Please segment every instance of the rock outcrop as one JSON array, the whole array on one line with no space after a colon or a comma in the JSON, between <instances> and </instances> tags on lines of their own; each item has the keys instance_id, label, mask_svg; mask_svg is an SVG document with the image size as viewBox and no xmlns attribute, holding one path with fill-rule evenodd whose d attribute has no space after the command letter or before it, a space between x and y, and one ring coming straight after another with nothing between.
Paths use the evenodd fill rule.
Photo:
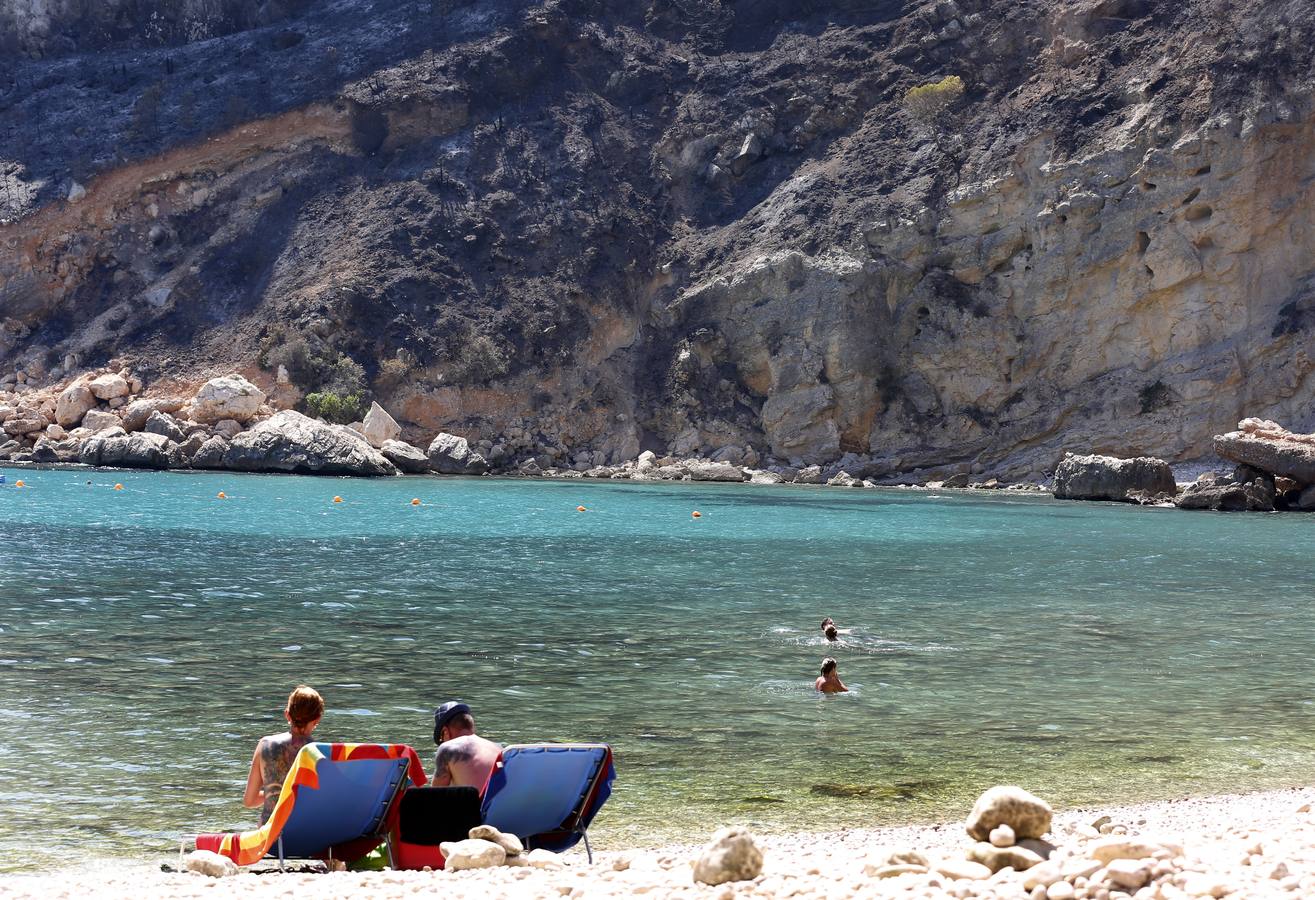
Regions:
<instances>
[{"instance_id":1,"label":"rock outcrop","mask_svg":"<svg viewBox=\"0 0 1315 900\"><path fill-rule=\"evenodd\" d=\"M173 463L183 462L176 452L176 444L163 435L139 432L130 434L118 426L100 431L81 444L80 461L85 464L92 465L134 468L168 468Z\"/></svg>"},{"instance_id":2,"label":"rock outcrop","mask_svg":"<svg viewBox=\"0 0 1315 900\"><path fill-rule=\"evenodd\" d=\"M430 470L430 461L428 455L422 450L404 442L396 440L386 440L381 445L380 452L401 471L408 474L422 474Z\"/></svg>"},{"instance_id":3,"label":"rock outcrop","mask_svg":"<svg viewBox=\"0 0 1315 900\"><path fill-rule=\"evenodd\" d=\"M279 412L232 438L224 452L222 463L224 468L241 471L294 472L298 473L377 476L397 474L397 468L363 440L349 438L336 429L294 411L286 410Z\"/></svg>"},{"instance_id":4,"label":"rock outcrop","mask_svg":"<svg viewBox=\"0 0 1315 900\"><path fill-rule=\"evenodd\" d=\"M389 413L376 402L372 402L369 410L364 418L363 423L362 433L370 444L376 448L382 448L386 442L395 440L401 435L401 428Z\"/></svg>"},{"instance_id":5,"label":"rock outcrop","mask_svg":"<svg viewBox=\"0 0 1315 900\"><path fill-rule=\"evenodd\" d=\"M1185 487L1175 500L1177 508L1193 510L1238 511L1272 511L1275 507L1275 488L1272 480L1252 473L1222 477L1207 473Z\"/></svg>"},{"instance_id":6,"label":"rock outcrop","mask_svg":"<svg viewBox=\"0 0 1315 900\"><path fill-rule=\"evenodd\" d=\"M1294 433L1271 421L1249 418L1238 423L1238 430L1214 437L1214 450L1223 458L1273 475L1291 478L1301 486L1315 484L1315 435Z\"/></svg>"},{"instance_id":7,"label":"rock outcrop","mask_svg":"<svg viewBox=\"0 0 1315 900\"><path fill-rule=\"evenodd\" d=\"M1136 501L1136 495L1153 497L1162 494L1171 497L1176 494L1177 488L1171 469L1165 461L1148 457L1125 459L1104 456L1068 454L1060 463L1054 474L1054 496L1059 499Z\"/></svg>"}]
</instances>

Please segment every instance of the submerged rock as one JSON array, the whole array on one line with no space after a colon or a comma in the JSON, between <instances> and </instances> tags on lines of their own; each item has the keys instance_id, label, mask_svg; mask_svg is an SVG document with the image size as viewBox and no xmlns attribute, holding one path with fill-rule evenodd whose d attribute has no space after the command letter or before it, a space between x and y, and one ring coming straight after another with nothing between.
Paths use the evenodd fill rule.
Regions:
<instances>
[{"instance_id":1,"label":"submerged rock","mask_svg":"<svg viewBox=\"0 0 1315 900\"><path fill-rule=\"evenodd\" d=\"M397 475L397 467L363 440L349 438L333 427L317 421L291 410L283 410L231 439L223 458L223 467L239 471L262 471L371 476Z\"/></svg>"},{"instance_id":2,"label":"submerged rock","mask_svg":"<svg viewBox=\"0 0 1315 900\"><path fill-rule=\"evenodd\" d=\"M1129 501L1135 492L1151 496L1162 494L1173 496L1176 492L1176 484L1170 467L1165 461L1151 457L1124 459L1105 456L1067 454L1056 469L1054 495L1058 499Z\"/></svg>"}]
</instances>

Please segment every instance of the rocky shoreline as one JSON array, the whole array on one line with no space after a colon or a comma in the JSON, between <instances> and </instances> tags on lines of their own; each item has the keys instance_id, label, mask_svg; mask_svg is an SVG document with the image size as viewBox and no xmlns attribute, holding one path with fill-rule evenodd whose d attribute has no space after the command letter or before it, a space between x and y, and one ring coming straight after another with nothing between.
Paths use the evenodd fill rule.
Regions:
<instances>
[{"instance_id":1,"label":"rocky shoreline","mask_svg":"<svg viewBox=\"0 0 1315 900\"><path fill-rule=\"evenodd\" d=\"M126 369L86 373L68 382L37 389L11 383L0 386L0 462L15 466L77 466L361 476L449 475L813 485L854 488L896 487L1051 492L1057 499L1098 500L1221 511L1315 510L1315 436L1290 432L1274 422L1252 418L1241 420L1236 431L1214 437L1214 451L1232 471L1204 471L1188 484L1177 483L1170 462L1156 458L1065 454L1049 483L1005 483L978 466L963 464L902 470L901 461L848 454L824 464L762 457L753 447L728 446L707 457L661 456L650 450L620 461L598 451L571 452L538 443L524 435L473 441L455 434L439 433L423 449L401 439L403 428L376 402L360 422L340 426L288 409L276 410L263 390L237 373L208 380L190 398L144 395L141 381Z\"/></svg>"},{"instance_id":2,"label":"rocky shoreline","mask_svg":"<svg viewBox=\"0 0 1315 900\"><path fill-rule=\"evenodd\" d=\"M164 898L240 897L257 900L301 894L335 898L393 898L439 893L454 899L589 897L756 898L998 898L1004 900L1184 900L1188 898L1295 898L1315 894L1315 789L1305 788L1051 812L1048 805L1018 788L996 788L984 795L966 821L832 832L756 835L739 828L722 829L707 843L600 852L591 867L578 849L545 863L437 872L249 871L217 879L177 868L176 861L85 865L60 871L0 876L0 892L11 898L138 898L143 893ZM1042 837L1021 837L1044 827Z\"/></svg>"}]
</instances>

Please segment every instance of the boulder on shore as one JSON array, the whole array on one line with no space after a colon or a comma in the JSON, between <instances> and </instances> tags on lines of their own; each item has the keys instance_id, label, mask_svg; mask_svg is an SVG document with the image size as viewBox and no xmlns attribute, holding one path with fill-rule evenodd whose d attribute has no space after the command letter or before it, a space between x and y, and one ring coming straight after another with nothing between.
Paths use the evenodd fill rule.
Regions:
<instances>
[{"instance_id":1,"label":"boulder on shore","mask_svg":"<svg viewBox=\"0 0 1315 900\"><path fill-rule=\"evenodd\" d=\"M1109 456L1067 454L1056 469L1054 495L1057 499L1135 501L1134 493L1144 496L1163 494L1174 495L1177 489L1171 468L1166 461L1151 457L1124 459Z\"/></svg>"},{"instance_id":2,"label":"boulder on shore","mask_svg":"<svg viewBox=\"0 0 1315 900\"><path fill-rule=\"evenodd\" d=\"M483 456L471 449L467 439L446 433L439 433L431 443L428 449L428 456L433 470L439 474L458 475L478 475L488 471L488 465Z\"/></svg>"},{"instance_id":3,"label":"boulder on shore","mask_svg":"<svg viewBox=\"0 0 1315 900\"><path fill-rule=\"evenodd\" d=\"M364 441L347 437L335 428L291 410L283 410L231 439L223 457L223 468L241 471L291 472L313 474L377 476L397 474L397 468L378 451L368 446Z\"/></svg>"},{"instance_id":4,"label":"boulder on shore","mask_svg":"<svg viewBox=\"0 0 1315 900\"><path fill-rule=\"evenodd\" d=\"M129 434L117 426L99 432L82 443L79 457L82 464L134 468L168 468L177 457L171 452L177 446L163 435L140 432Z\"/></svg>"},{"instance_id":5,"label":"boulder on shore","mask_svg":"<svg viewBox=\"0 0 1315 900\"><path fill-rule=\"evenodd\" d=\"M396 440L401 433L401 428L389 413L376 402L372 402L369 410L363 420L361 432L373 447L380 448L388 441Z\"/></svg>"},{"instance_id":6,"label":"boulder on shore","mask_svg":"<svg viewBox=\"0 0 1315 900\"><path fill-rule=\"evenodd\" d=\"M1315 436L1291 432L1274 422L1255 418L1248 418L1238 422L1238 430L1213 437L1214 451L1222 458L1257 469L1272 476L1283 476L1303 485L1315 484Z\"/></svg>"},{"instance_id":7,"label":"boulder on shore","mask_svg":"<svg viewBox=\"0 0 1315 900\"><path fill-rule=\"evenodd\" d=\"M750 881L761 873L763 865L763 856L749 831L736 827L725 827L716 832L709 843L692 862L694 880L702 884L717 885L729 882Z\"/></svg>"},{"instance_id":8,"label":"boulder on shore","mask_svg":"<svg viewBox=\"0 0 1315 900\"><path fill-rule=\"evenodd\" d=\"M78 425L86 414L96 406L96 397L85 383L78 382L67 387L59 395L56 402L56 422L65 427L73 427Z\"/></svg>"},{"instance_id":9,"label":"boulder on shore","mask_svg":"<svg viewBox=\"0 0 1315 900\"><path fill-rule=\"evenodd\" d=\"M1247 475L1255 475L1254 471L1244 471L1247 467L1238 467L1239 471L1230 476L1222 478L1207 472L1185 488L1175 500L1175 505L1182 509L1203 509L1223 511L1272 511L1275 507L1275 488L1272 481L1257 475L1248 479Z\"/></svg>"},{"instance_id":10,"label":"boulder on shore","mask_svg":"<svg viewBox=\"0 0 1315 900\"><path fill-rule=\"evenodd\" d=\"M188 418L206 424L213 424L229 418L239 423L246 423L256 415L266 396L260 389L240 375L230 375L212 379L202 386L191 402Z\"/></svg>"},{"instance_id":11,"label":"boulder on shore","mask_svg":"<svg viewBox=\"0 0 1315 900\"><path fill-rule=\"evenodd\" d=\"M380 452L401 471L408 474L422 474L429 471L430 467L429 459L425 452L403 441L390 439L383 441Z\"/></svg>"}]
</instances>

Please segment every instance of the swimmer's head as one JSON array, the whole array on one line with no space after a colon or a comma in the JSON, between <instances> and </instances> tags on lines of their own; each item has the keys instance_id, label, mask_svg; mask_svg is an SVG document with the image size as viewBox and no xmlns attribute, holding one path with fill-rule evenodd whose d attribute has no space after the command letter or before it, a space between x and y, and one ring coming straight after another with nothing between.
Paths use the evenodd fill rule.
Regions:
<instances>
[{"instance_id":1,"label":"swimmer's head","mask_svg":"<svg viewBox=\"0 0 1315 900\"><path fill-rule=\"evenodd\" d=\"M820 674L823 676L827 676L835 671L837 667L837 663L835 659L827 656L822 662L820 670Z\"/></svg>"},{"instance_id":2,"label":"swimmer's head","mask_svg":"<svg viewBox=\"0 0 1315 900\"><path fill-rule=\"evenodd\" d=\"M824 627L824 634L827 640L833 642L838 639L838 631L834 624L830 624Z\"/></svg>"},{"instance_id":3,"label":"swimmer's head","mask_svg":"<svg viewBox=\"0 0 1315 900\"><path fill-rule=\"evenodd\" d=\"M827 617L822 620L821 629L824 631L830 626L834 625L833 619L831 617Z\"/></svg>"}]
</instances>

